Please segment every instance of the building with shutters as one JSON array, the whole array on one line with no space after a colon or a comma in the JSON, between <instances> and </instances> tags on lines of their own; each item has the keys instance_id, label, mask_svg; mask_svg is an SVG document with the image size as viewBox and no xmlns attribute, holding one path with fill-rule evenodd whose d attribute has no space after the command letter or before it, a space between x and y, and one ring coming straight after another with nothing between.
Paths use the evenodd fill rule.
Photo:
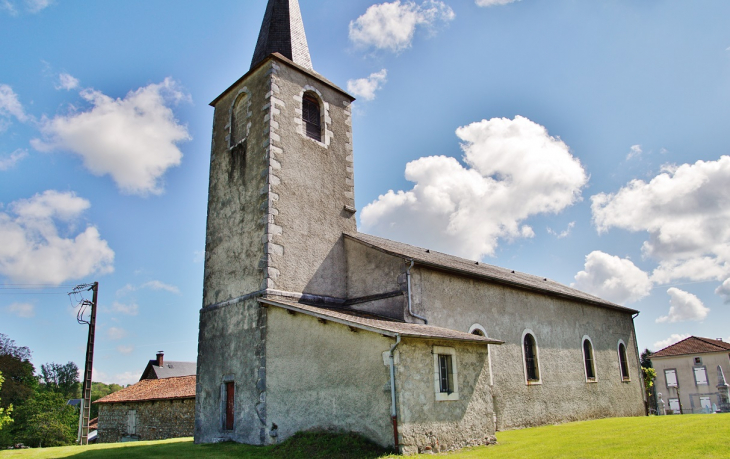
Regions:
<instances>
[{"instance_id":1,"label":"building with shutters","mask_svg":"<svg viewBox=\"0 0 730 459\"><path fill-rule=\"evenodd\" d=\"M275 444L302 430L321 429L353 431L405 453L446 450L494 442L495 430L615 416L637 416L646 412L632 310L549 280L357 232L355 213L352 114L353 97L313 69L297 0L269 0L250 69L212 102L214 113L210 170L203 301L200 318L195 425L195 442L235 441L259 445Z\"/></svg>"},{"instance_id":2,"label":"building with shutters","mask_svg":"<svg viewBox=\"0 0 730 459\"><path fill-rule=\"evenodd\" d=\"M657 374L655 384L657 395L661 392L667 413L674 414L708 413L719 411L730 411L728 404L728 382L726 378L730 373L730 344L720 339L713 339L691 336L651 355L652 362Z\"/></svg>"}]
</instances>

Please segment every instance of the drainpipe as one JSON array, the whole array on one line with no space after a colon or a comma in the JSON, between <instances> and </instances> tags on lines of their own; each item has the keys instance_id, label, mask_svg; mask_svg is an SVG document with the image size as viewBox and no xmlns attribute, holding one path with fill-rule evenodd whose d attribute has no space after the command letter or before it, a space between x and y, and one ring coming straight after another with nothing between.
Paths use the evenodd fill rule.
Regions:
<instances>
[{"instance_id":1,"label":"drainpipe","mask_svg":"<svg viewBox=\"0 0 730 459\"><path fill-rule=\"evenodd\" d=\"M391 346L389 355L390 367L390 383L392 404L391 405L391 419L393 427L394 441L394 446L397 453L399 450L398 429L397 422L398 422L397 413L395 387L394 351L401 341L401 335L396 333L396 342Z\"/></svg>"},{"instance_id":2,"label":"drainpipe","mask_svg":"<svg viewBox=\"0 0 730 459\"><path fill-rule=\"evenodd\" d=\"M411 316L420 319L424 321L424 324L429 324L426 318L422 316L415 314L412 310L412 301L411 278L411 270L414 265L414 260L410 260L406 260L406 262L410 262L410 266L408 267L406 272L407 276L408 301L408 311Z\"/></svg>"}]
</instances>

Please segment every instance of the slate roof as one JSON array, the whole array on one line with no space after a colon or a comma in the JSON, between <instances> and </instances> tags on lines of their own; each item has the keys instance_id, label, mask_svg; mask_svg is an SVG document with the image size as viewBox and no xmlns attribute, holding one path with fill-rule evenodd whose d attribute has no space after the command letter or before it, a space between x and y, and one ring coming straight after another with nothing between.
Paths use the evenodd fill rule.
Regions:
<instances>
[{"instance_id":1,"label":"slate roof","mask_svg":"<svg viewBox=\"0 0 730 459\"><path fill-rule=\"evenodd\" d=\"M306 36L298 0L269 0L267 6L251 65L251 70L269 55L275 53L280 53L295 63L309 70L313 70Z\"/></svg>"},{"instance_id":2,"label":"slate roof","mask_svg":"<svg viewBox=\"0 0 730 459\"><path fill-rule=\"evenodd\" d=\"M667 347L657 352L652 354L650 358L675 356L700 354L704 353L725 352L730 351L730 343L724 342L720 340L691 336L683 340Z\"/></svg>"},{"instance_id":3,"label":"slate roof","mask_svg":"<svg viewBox=\"0 0 730 459\"><path fill-rule=\"evenodd\" d=\"M196 376L189 376L161 379L149 379L143 380L133 385L111 394L98 400L93 403L115 403L183 399L195 398L196 390Z\"/></svg>"},{"instance_id":4,"label":"slate roof","mask_svg":"<svg viewBox=\"0 0 730 459\"><path fill-rule=\"evenodd\" d=\"M344 236L372 248L391 255L414 260L416 264L471 277L479 278L519 288L590 303L599 306L634 314L639 312L561 284L546 278L523 273L430 250L358 232L359 233L345 233Z\"/></svg>"},{"instance_id":5,"label":"slate roof","mask_svg":"<svg viewBox=\"0 0 730 459\"><path fill-rule=\"evenodd\" d=\"M440 327L391 321L366 317L353 311L318 307L300 303L293 299L276 296L268 295L257 300L264 304L282 308L326 320L388 336L400 335L404 337L470 342L485 344L503 344L503 341Z\"/></svg>"},{"instance_id":6,"label":"slate roof","mask_svg":"<svg viewBox=\"0 0 730 459\"><path fill-rule=\"evenodd\" d=\"M161 379L175 377L196 375L197 367L196 362L164 361L162 366L158 366L156 360L150 360L140 380L147 379Z\"/></svg>"}]
</instances>

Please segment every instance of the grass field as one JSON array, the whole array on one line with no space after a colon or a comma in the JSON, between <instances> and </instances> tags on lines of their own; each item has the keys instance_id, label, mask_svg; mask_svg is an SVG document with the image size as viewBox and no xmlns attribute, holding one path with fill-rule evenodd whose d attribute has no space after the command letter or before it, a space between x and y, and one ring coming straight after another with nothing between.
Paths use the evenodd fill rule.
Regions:
<instances>
[{"instance_id":1,"label":"grass field","mask_svg":"<svg viewBox=\"0 0 730 459\"><path fill-rule=\"evenodd\" d=\"M730 458L730 414L629 418L618 418L550 426L497 433L499 445L470 449L443 455L449 459L576 458L584 459L593 458ZM87 447L70 447L0 452L0 458L54 458L95 459L190 458L313 459L370 459L390 457L385 451L355 436L324 434L304 434L274 447L255 447L235 444L195 445L190 438L153 442L94 445Z\"/></svg>"}]
</instances>

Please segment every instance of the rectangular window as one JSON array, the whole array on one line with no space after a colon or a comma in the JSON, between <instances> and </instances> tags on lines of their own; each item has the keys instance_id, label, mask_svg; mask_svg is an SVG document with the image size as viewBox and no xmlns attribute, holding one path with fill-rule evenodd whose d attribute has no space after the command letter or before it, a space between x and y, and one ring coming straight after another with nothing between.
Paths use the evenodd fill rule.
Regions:
<instances>
[{"instance_id":1,"label":"rectangular window","mask_svg":"<svg viewBox=\"0 0 730 459\"><path fill-rule=\"evenodd\" d=\"M700 368L694 368L694 373L695 381L697 385L708 385L707 374L705 366Z\"/></svg>"},{"instance_id":2,"label":"rectangular window","mask_svg":"<svg viewBox=\"0 0 730 459\"><path fill-rule=\"evenodd\" d=\"M677 381L676 370L672 369L673 370L665 370L665 376L667 387L676 387L678 386Z\"/></svg>"},{"instance_id":3,"label":"rectangular window","mask_svg":"<svg viewBox=\"0 0 730 459\"><path fill-rule=\"evenodd\" d=\"M680 407L679 400L676 398L671 398L668 400L669 404L669 409L673 410L675 415L676 414L680 414Z\"/></svg>"},{"instance_id":4,"label":"rectangular window","mask_svg":"<svg viewBox=\"0 0 730 459\"><path fill-rule=\"evenodd\" d=\"M448 401L459 400L458 387L458 381L456 353L453 348L434 346L432 351L434 358L434 373L435 395L436 401Z\"/></svg>"},{"instance_id":5,"label":"rectangular window","mask_svg":"<svg viewBox=\"0 0 730 459\"><path fill-rule=\"evenodd\" d=\"M438 355L439 363L440 392L449 394L453 393L453 382L452 359L452 355Z\"/></svg>"},{"instance_id":6,"label":"rectangular window","mask_svg":"<svg viewBox=\"0 0 730 459\"><path fill-rule=\"evenodd\" d=\"M225 426L225 430L233 430L234 426L234 382L225 382L226 403Z\"/></svg>"},{"instance_id":7,"label":"rectangular window","mask_svg":"<svg viewBox=\"0 0 730 459\"><path fill-rule=\"evenodd\" d=\"M697 365L702 365L702 361L701 357L694 357L694 364Z\"/></svg>"}]
</instances>

